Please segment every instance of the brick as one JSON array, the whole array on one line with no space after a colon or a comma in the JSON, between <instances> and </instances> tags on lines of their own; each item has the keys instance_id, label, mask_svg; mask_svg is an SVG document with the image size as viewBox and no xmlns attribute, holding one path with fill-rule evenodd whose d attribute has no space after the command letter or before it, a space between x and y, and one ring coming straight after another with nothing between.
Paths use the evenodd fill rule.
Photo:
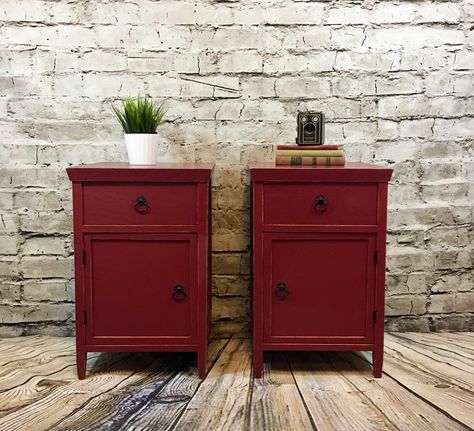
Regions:
<instances>
[{"instance_id":1,"label":"brick","mask_svg":"<svg viewBox=\"0 0 474 431\"><path fill-rule=\"evenodd\" d=\"M245 51L243 52L227 53L223 54L207 53L203 56L200 56L200 71L205 74L216 73L261 73L263 70L263 58L258 52Z\"/></svg>"},{"instance_id":2,"label":"brick","mask_svg":"<svg viewBox=\"0 0 474 431\"><path fill-rule=\"evenodd\" d=\"M455 310L458 312L465 312L472 313L474 309L474 292L470 291L472 292L469 292L457 293L455 297Z\"/></svg>"},{"instance_id":3,"label":"brick","mask_svg":"<svg viewBox=\"0 0 474 431\"><path fill-rule=\"evenodd\" d=\"M271 97L276 97L276 84L277 80L275 78L267 77L250 77L242 82L242 96L248 98Z\"/></svg>"},{"instance_id":4,"label":"brick","mask_svg":"<svg viewBox=\"0 0 474 431\"><path fill-rule=\"evenodd\" d=\"M464 41L464 36L461 30L446 28L433 28L418 26L405 26L397 28L378 28L368 31L365 45L370 48L381 49L393 49L398 46L399 47L410 46L411 50L418 47L435 47L448 44L453 45L462 45Z\"/></svg>"},{"instance_id":5,"label":"brick","mask_svg":"<svg viewBox=\"0 0 474 431\"><path fill-rule=\"evenodd\" d=\"M458 291L463 292L468 292L472 290L473 282L473 277L472 273L468 272L460 272L462 273L456 272L444 275L437 277L434 284L431 287L431 292L454 292Z\"/></svg>"},{"instance_id":6,"label":"brick","mask_svg":"<svg viewBox=\"0 0 474 431\"><path fill-rule=\"evenodd\" d=\"M32 186L36 188L43 187L57 187L59 172L56 168L38 167L30 167L24 166L20 169L11 167L0 168L0 187L11 187Z\"/></svg>"},{"instance_id":7,"label":"brick","mask_svg":"<svg viewBox=\"0 0 474 431\"><path fill-rule=\"evenodd\" d=\"M61 238L47 237L34 237L26 240L22 247L23 253L26 255L61 255L65 253L66 249L66 245L65 240Z\"/></svg>"},{"instance_id":8,"label":"brick","mask_svg":"<svg viewBox=\"0 0 474 431\"><path fill-rule=\"evenodd\" d=\"M346 26L342 26L341 28L333 29L331 27L330 34L330 47L340 50L350 50L359 48L363 44L367 37L367 36L363 28L358 27ZM319 49L324 48L317 46L317 41L313 44Z\"/></svg>"},{"instance_id":9,"label":"brick","mask_svg":"<svg viewBox=\"0 0 474 431\"><path fill-rule=\"evenodd\" d=\"M55 321L57 322L69 320L73 317L74 305L72 304L25 304L5 305L0 304L0 321L3 323L19 323L32 322Z\"/></svg>"},{"instance_id":10,"label":"brick","mask_svg":"<svg viewBox=\"0 0 474 431\"><path fill-rule=\"evenodd\" d=\"M377 72L395 70L398 68L400 61L400 54L395 51L370 52L372 53L349 51L343 51L341 52L337 52L336 60L334 66L335 70L347 71L352 70L377 71Z\"/></svg>"},{"instance_id":11,"label":"brick","mask_svg":"<svg viewBox=\"0 0 474 431\"><path fill-rule=\"evenodd\" d=\"M454 69L459 70L470 70L474 69L474 52L470 51L458 51L455 56Z\"/></svg>"},{"instance_id":12,"label":"brick","mask_svg":"<svg viewBox=\"0 0 474 431\"><path fill-rule=\"evenodd\" d=\"M416 159L419 148L419 144L415 141L409 139L408 141L380 142L376 144L377 157L380 159L386 160L394 162L400 162L412 160Z\"/></svg>"},{"instance_id":13,"label":"brick","mask_svg":"<svg viewBox=\"0 0 474 431\"><path fill-rule=\"evenodd\" d=\"M311 49L327 49L335 45L336 47L340 48L354 44L359 36L358 29L352 29L336 31L331 29L330 27L310 26L305 26L304 28L289 32L283 43L285 47L290 48L301 46Z\"/></svg>"},{"instance_id":14,"label":"brick","mask_svg":"<svg viewBox=\"0 0 474 431\"><path fill-rule=\"evenodd\" d=\"M444 50L433 48L420 48L415 51L407 50L401 53L400 69L405 70L422 71L443 69L454 61L454 55L451 53Z\"/></svg>"},{"instance_id":15,"label":"brick","mask_svg":"<svg viewBox=\"0 0 474 431\"><path fill-rule=\"evenodd\" d=\"M24 257L20 263L20 269L24 278L69 278L73 276L73 258L55 257L49 257L45 256L43 257Z\"/></svg>"},{"instance_id":16,"label":"brick","mask_svg":"<svg viewBox=\"0 0 474 431\"><path fill-rule=\"evenodd\" d=\"M454 295L446 294L439 295L431 295L429 301L427 309L427 313L450 313L455 310L454 299Z\"/></svg>"},{"instance_id":17,"label":"brick","mask_svg":"<svg viewBox=\"0 0 474 431\"><path fill-rule=\"evenodd\" d=\"M12 210L14 206L14 197L13 193L10 192L0 191L0 210Z\"/></svg>"},{"instance_id":18,"label":"brick","mask_svg":"<svg viewBox=\"0 0 474 431\"><path fill-rule=\"evenodd\" d=\"M472 132L474 125L474 119L470 118L460 118L462 119L451 120L439 119L435 119L433 129L433 135L435 139L446 139L450 140L458 138L469 138L472 136Z\"/></svg>"},{"instance_id":19,"label":"brick","mask_svg":"<svg viewBox=\"0 0 474 431\"><path fill-rule=\"evenodd\" d=\"M330 10L325 21L326 24L352 24L350 25L359 24L367 24L369 20L368 15L368 10L364 8L355 6L353 7L338 7Z\"/></svg>"},{"instance_id":20,"label":"brick","mask_svg":"<svg viewBox=\"0 0 474 431\"><path fill-rule=\"evenodd\" d=\"M320 97L327 97L330 93L330 87L329 83L326 79L306 78L288 78L284 77L276 81L276 93L278 97L286 97L293 98L297 97L306 98L313 98L316 94Z\"/></svg>"},{"instance_id":21,"label":"brick","mask_svg":"<svg viewBox=\"0 0 474 431\"><path fill-rule=\"evenodd\" d=\"M434 123L434 119L424 119L420 120L406 120L400 122L400 138L430 138L433 132L432 130Z\"/></svg>"},{"instance_id":22,"label":"brick","mask_svg":"<svg viewBox=\"0 0 474 431\"><path fill-rule=\"evenodd\" d=\"M122 71L126 70L127 66L127 62L125 56L119 53L113 52L115 53L109 52L93 51L84 54L80 62L80 66L83 71Z\"/></svg>"},{"instance_id":23,"label":"brick","mask_svg":"<svg viewBox=\"0 0 474 431\"><path fill-rule=\"evenodd\" d=\"M214 229L212 239L212 249L217 252L222 251L247 251L250 242L249 235L244 232L235 232L227 230Z\"/></svg>"},{"instance_id":24,"label":"brick","mask_svg":"<svg viewBox=\"0 0 474 431\"><path fill-rule=\"evenodd\" d=\"M399 272L400 270L421 271L430 269L433 267L433 263L425 251L416 248L408 247L393 247L387 251L387 267L390 272L394 271L395 267Z\"/></svg>"},{"instance_id":25,"label":"brick","mask_svg":"<svg viewBox=\"0 0 474 431\"><path fill-rule=\"evenodd\" d=\"M50 8L50 3L43 1L37 1L33 2L29 1L23 1L3 0L0 9L2 16L2 20L6 21L31 22L42 22L47 20Z\"/></svg>"},{"instance_id":26,"label":"brick","mask_svg":"<svg viewBox=\"0 0 474 431\"><path fill-rule=\"evenodd\" d=\"M407 281L406 286L407 284L407 292L411 294L428 293L428 277L426 273L413 273L408 275Z\"/></svg>"},{"instance_id":27,"label":"brick","mask_svg":"<svg viewBox=\"0 0 474 431\"><path fill-rule=\"evenodd\" d=\"M351 96L372 95L376 93L376 82L374 77L370 76L363 76L355 77L347 76L343 76L332 79L332 95L346 97Z\"/></svg>"},{"instance_id":28,"label":"brick","mask_svg":"<svg viewBox=\"0 0 474 431\"><path fill-rule=\"evenodd\" d=\"M53 281L55 280L48 281L30 280L24 282L22 288L22 295L25 301L35 302L40 301L47 301L58 302L67 301L71 302L74 298L72 282L66 281Z\"/></svg>"},{"instance_id":29,"label":"brick","mask_svg":"<svg viewBox=\"0 0 474 431\"><path fill-rule=\"evenodd\" d=\"M411 4L391 4L388 2L375 5L370 15L370 22L377 24L395 24L408 23L412 22L415 18L415 13L418 9L417 10L417 5Z\"/></svg>"},{"instance_id":30,"label":"brick","mask_svg":"<svg viewBox=\"0 0 474 431\"><path fill-rule=\"evenodd\" d=\"M212 253L212 269L214 274L223 275L231 275L244 273L242 271L242 253Z\"/></svg>"},{"instance_id":31,"label":"brick","mask_svg":"<svg viewBox=\"0 0 474 431\"><path fill-rule=\"evenodd\" d=\"M14 282L2 281L2 287L0 290L0 302L2 303L10 301L14 301L17 302L21 300L21 286L18 282Z\"/></svg>"},{"instance_id":32,"label":"brick","mask_svg":"<svg viewBox=\"0 0 474 431\"><path fill-rule=\"evenodd\" d=\"M18 238L14 236L10 236L2 235L0 237L0 255L13 255L17 253L18 247Z\"/></svg>"},{"instance_id":33,"label":"brick","mask_svg":"<svg viewBox=\"0 0 474 431\"><path fill-rule=\"evenodd\" d=\"M220 296L247 296L249 292L249 285L250 281L249 277L245 276L231 277L233 276L214 276L212 284L213 294Z\"/></svg>"},{"instance_id":34,"label":"brick","mask_svg":"<svg viewBox=\"0 0 474 431\"><path fill-rule=\"evenodd\" d=\"M386 305L385 312L386 316L418 315L426 313L426 297L423 296L407 295L405 296L400 296L388 297L386 301Z\"/></svg>"},{"instance_id":35,"label":"brick","mask_svg":"<svg viewBox=\"0 0 474 431\"><path fill-rule=\"evenodd\" d=\"M46 212L33 211L26 214L21 214L19 218L20 223L19 223L21 230L25 232L50 234L53 233L61 233L70 234L72 231L72 215L70 211L66 212L57 212L53 214Z\"/></svg>"},{"instance_id":36,"label":"brick","mask_svg":"<svg viewBox=\"0 0 474 431\"><path fill-rule=\"evenodd\" d=\"M14 205L16 209L23 210L50 211L58 210L63 208L63 206L56 191L40 191L36 192L30 191L20 191L15 194L14 199Z\"/></svg>"},{"instance_id":37,"label":"brick","mask_svg":"<svg viewBox=\"0 0 474 431\"><path fill-rule=\"evenodd\" d=\"M243 321L248 321L250 313L249 299L242 297L222 297L214 296L212 299L212 322L223 320L226 321L230 320Z\"/></svg>"},{"instance_id":38,"label":"brick","mask_svg":"<svg viewBox=\"0 0 474 431\"><path fill-rule=\"evenodd\" d=\"M10 233L14 233L18 231L18 215L13 213L2 211L0 211L0 230L3 234Z\"/></svg>"},{"instance_id":39,"label":"brick","mask_svg":"<svg viewBox=\"0 0 474 431\"><path fill-rule=\"evenodd\" d=\"M442 2L444 3L426 4L422 4L416 12L417 21L423 23L458 23L460 19L460 9L459 5L455 2Z\"/></svg>"},{"instance_id":40,"label":"brick","mask_svg":"<svg viewBox=\"0 0 474 431\"><path fill-rule=\"evenodd\" d=\"M387 77L378 78L375 83L376 89L376 93L380 95L411 94L423 93L423 79L419 77L408 74L397 74L395 75L391 75Z\"/></svg>"}]
</instances>

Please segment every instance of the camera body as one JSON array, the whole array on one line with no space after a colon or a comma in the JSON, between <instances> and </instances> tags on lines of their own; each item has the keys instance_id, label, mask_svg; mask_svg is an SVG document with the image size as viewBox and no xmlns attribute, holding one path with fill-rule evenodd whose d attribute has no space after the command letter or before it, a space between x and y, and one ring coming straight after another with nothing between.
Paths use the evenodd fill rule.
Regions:
<instances>
[{"instance_id":1,"label":"camera body","mask_svg":"<svg viewBox=\"0 0 474 431\"><path fill-rule=\"evenodd\" d=\"M297 116L297 133L296 144L301 145L322 145L324 142L324 114L320 112L299 112Z\"/></svg>"}]
</instances>

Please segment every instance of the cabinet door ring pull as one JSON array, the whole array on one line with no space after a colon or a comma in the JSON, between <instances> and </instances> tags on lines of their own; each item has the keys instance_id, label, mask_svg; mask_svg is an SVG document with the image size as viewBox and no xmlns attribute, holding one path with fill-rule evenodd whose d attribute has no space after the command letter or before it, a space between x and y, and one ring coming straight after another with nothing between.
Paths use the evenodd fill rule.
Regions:
<instances>
[{"instance_id":1,"label":"cabinet door ring pull","mask_svg":"<svg viewBox=\"0 0 474 431\"><path fill-rule=\"evenodd\" d=\"M183 301L186 297L187 296L184 289L184 286L183 286L179 284L174 287L173 293L172 295L174 300L179 301Z\"/></svg>"},{"instance_id":2,"label":"cabinet door ring pull","mask_svg":"<svg viewBox=\"0 0 474 431\"><path fill-rule=\"evenodd\" d=\"M289 292L285 283L281 282L280 281L277 285L277 288L275 292L276 295L279 300L284 300L288 298Z\"/></svg>"},{"instance_id":3,"label":"cabinet door ring pull","mask_svg":"<svg viewBox=\"0 0 474 431\"><path fill-rule=\"evenodd\" d=\"M320 214L325 212L328 208L328 203L326 198L322 195L318 195L315 199L314 204L313 202L313 207L316 212Z\"/></svg>"},{"instance_id":4,"label":"cabinet door ring pull","mask_svg":"<svg viewBox=\"0 0 474 431\"><path fill-rule=\"evenodd\" d=\"M144 196L141 195L137 197L134 206L135 211L136 211L141 214L145 214L148 213L150 208L146 199Z\"/></svg>"}]
</instances>

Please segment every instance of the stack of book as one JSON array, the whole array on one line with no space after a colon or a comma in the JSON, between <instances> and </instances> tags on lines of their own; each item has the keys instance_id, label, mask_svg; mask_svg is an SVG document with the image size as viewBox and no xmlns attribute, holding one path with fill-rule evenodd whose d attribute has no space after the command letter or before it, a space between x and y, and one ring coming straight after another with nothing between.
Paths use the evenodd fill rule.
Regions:
<instances>
[{"instance_id":1,"label":"stack of book","mask_svg":"<svg viewBox=\"0 0 474 431\"><path fill-rule=\"evenodd\" d=\"M276 153L276 165L304 165L317 166L321 165L326 166L341 166L345 164L344 152L341 145L278 145Z\"/></svg>"}]
</instances>

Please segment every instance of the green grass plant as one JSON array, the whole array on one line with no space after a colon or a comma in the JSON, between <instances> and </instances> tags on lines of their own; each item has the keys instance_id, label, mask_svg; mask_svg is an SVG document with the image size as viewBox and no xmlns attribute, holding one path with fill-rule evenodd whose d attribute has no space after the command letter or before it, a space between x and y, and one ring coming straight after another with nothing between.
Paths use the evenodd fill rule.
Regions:
<instances>
[{"instance_id":1,"label":"green grass plant","mask_svg":"<svg viewBox=\"0 0 474 431\"><path fill-rule=\"evenodd\" d=\"M121 106L119 107L112 105L113 112L121 124L123 129L126 134L155 134L158 126L163 120L166 112L163 103L159 104L156 104L152 102L151 98L138 96L137 98L128 97L121 99Z\"/></svg>"}]
</instances>

